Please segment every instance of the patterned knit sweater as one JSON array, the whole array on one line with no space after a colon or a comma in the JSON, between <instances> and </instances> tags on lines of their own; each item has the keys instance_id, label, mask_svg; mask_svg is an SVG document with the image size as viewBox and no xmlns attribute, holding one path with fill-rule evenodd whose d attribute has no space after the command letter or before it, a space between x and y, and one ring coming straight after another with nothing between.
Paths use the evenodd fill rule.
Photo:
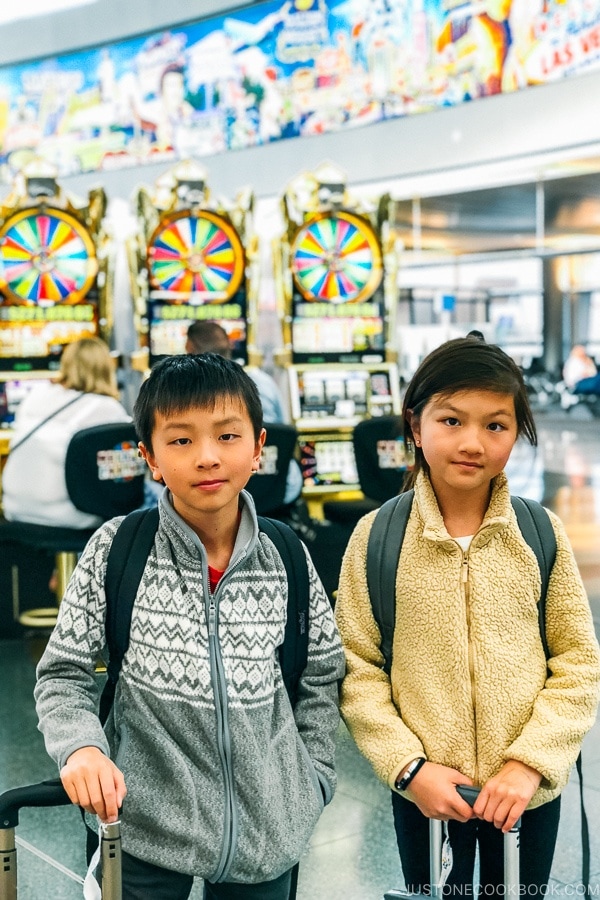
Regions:
<instances>
[{"instance_id":1,"label":"patterned knit sweater","mask_svg":"<svg viewBox=\"0 0 600 900\"><path fill-rule=\"evenodd\" d=\"M466 554L447 532L429 480L422 472L418 477L397 573L396 588L397 602L391 677L384 674L379 631L372 614L365 578L367 540L375 513L365 516L357 526L345 554L335 611L346 654L347 674L342 687L342 714L362 753L368 758L378 776L392 788L400 769L417 756L457 769L480 785L497 773L506 760L517 759L542 773L542 781L529 806L535 807L557 796L566 783L584 735L593 723L599 697L600 653L584 588L560 519L550 514L557 540L557 556L547 595L546 629L551 656L547 667L540 636L536 605L540 594L540 576L536 558L520 533L504 474L497 477L485 518Z\"/></svg>"},{"instance_id":2,"label":"patterned knit sweater","mask_svg":"<svg viewBox=\"0 0 600 900\"><path fill-rule=\"evenodd\" d=\"M38 668L37 708L48 751L61 768L71 753L84 746L95 746L111 756L123 772L128 790L122 810L123 846L127 852L156 865L213 880L255 883L273 879L293 865L305 850L318 817L335 790L334 743L338 720L338 683L343 673L343 653L330 605L310 560L309 657L293 713L282 680L276 651L284 636L288 587L283 562L267 535L260 533L251 497L242 491L242 517L231 561L214 594L209 593L206 551L196 535L175 512L165 492L160 502L160 524L133 609L130 645L124 659L112 715L104 734L97 717L97 686L93 664L104 650L105 576L107 554L120 518L109 522L97 531L83 554L60 607L58 623Z\"/></svg>"}]
</instances>

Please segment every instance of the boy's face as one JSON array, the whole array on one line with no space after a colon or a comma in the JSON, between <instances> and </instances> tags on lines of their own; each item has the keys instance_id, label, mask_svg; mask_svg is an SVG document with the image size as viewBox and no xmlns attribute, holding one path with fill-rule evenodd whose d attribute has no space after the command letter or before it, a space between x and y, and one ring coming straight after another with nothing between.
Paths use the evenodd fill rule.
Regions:
<instances>
[{"instance_id":1,"label":"boy's face","mask_svg":"<svg viewBox=\"0 0 600 900\"><path fill-rule=\"evenodd\" d=\"M167 416L156 413L152 435L152 453L141 444L140 449L151 470L154 480L163 480L172 493L174 509L193 529L213 523L228 524L237 518L239 494L258 467L266 433L264 428L256 441L249 415L242 403L234 398L224 397L216 402L214 409L195 407Z\"/></svg>"}]
</instances>

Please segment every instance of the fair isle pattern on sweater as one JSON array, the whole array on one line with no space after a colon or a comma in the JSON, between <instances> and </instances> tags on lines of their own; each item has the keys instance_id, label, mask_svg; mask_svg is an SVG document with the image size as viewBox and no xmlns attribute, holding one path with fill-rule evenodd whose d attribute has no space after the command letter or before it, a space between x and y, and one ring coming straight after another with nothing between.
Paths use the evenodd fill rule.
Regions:
<instances>
[{"instance_id":1,"label":"fair isle pattern on sweater","mask_svg":"<svg viewBox=\"0 0 600 900\"><path fill-rule=\"evenodd\" d=\"M137 594L132 617L129 648L123 662L123 673L131 684L174 702L184 700L197 708L212 708L215 703L211 674L208 633L208 574L199 552L179 530L170 528L172 523L167 519L163 524L170 533L170 541L158 533ZM283 642L287 604L287 582L285 568L269 539L261 533L255 552L223 577L214 596L219 647L227 682L229 708L259 706L270 703L274 693L282 683L281 673L276 661L276 648ZM75 662L79 659L79 640L89 627L94 641L104 647L104 590L99 584L97 593L102 599L91 623L88 617L90 583L104 575L108 550L121 519L105 524L94 539L95 551L91 559L85 554L80 563L81 577L72 580L64 605L62 626L56 641L65 657ZM311 616L309 640L316 658L327 657L333 640L335 624L322 607L320 614ZM309 566L311 594L317 591L317 578L313 567Z\"/></svg>"},{"instance_id":2,"label":"fair isle pattern on sweater","mask_svg":"<svg viewBox=\"0 0 600 900\"><path fill-rule=\"evenodd\" d=\"M76 749L93 746L111 757L123 774L128 791L123 808L123 847L128 852L157 865L208 879L254 883L271 880L296 863L306 848L318 817L335 790L334 753L338 721L337 684L343 673L343 656L328 599L309 562L310 578L308 659L293 712L280 676L275 644L283 632L287 584L283 562L267 536L259 533L251 497L241 492L242 516L230 564L214 595L218 640L208 636L209 602L206 554L197 536L176 513L165 493L160 502L160 524L134 607L132 642L124 659L113 706L104 732L97 717L98 686L93 666L104 645L105 573L108 553L119 519L106 524L93 536L81 558L61 606L57 625L39 665L35 698L47 749L60 769ZM271 659L264 658L270 645ZM249 624L250 611L257 613Z\"/></svg>"}]
</instances>

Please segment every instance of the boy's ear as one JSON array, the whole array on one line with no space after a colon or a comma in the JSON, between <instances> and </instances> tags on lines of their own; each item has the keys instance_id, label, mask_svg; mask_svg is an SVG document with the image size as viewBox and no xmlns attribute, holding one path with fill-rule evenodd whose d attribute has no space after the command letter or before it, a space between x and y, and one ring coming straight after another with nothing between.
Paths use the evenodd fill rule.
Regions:
<instances>
[{"instance_id":1,"label":"boy's ear","mask_svg":"<svg viewBox=\"0 0 600 900\"><path fill-rule=\"evenodd\" d=\"M152 479L162 483L162 476L153 455L142 442L138 442L138 451L140 455L146 462L152 474Z\"/></svg>"},{"instance_id":2,"label":"boy's ear","mask_svg":"<svg viewBox=\"0 0 600 900\"><path fill-rule=\"evenodd\" d=\"M255 451L253 457L253 465L252 467L253 471L258 471L262 449L265 443L266 437L266 429L262 428L258 438L255 445Z\"/></svg>"}]
</instances>

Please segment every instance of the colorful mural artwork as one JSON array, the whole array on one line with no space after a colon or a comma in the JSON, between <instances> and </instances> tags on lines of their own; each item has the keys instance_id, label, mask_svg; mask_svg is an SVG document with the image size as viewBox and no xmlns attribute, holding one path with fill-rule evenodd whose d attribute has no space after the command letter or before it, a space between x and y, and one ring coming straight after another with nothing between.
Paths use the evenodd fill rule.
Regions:
<instances>
[{"instance_id":1,"label":"colorful mural artwork","mask_svg":"<svg viewBox=\"0 0 600 900\"><path fill-rule=\"evenodd\" d=\"M0 177L7 181L35 155L53 162L61 176L189 157L201 157L287 138L331 132L514 91L600 68L600 0L326 0L269 0L225 16L215 17L160 33L48 59L0 68Z\"/></svg>"}]
</instances>

